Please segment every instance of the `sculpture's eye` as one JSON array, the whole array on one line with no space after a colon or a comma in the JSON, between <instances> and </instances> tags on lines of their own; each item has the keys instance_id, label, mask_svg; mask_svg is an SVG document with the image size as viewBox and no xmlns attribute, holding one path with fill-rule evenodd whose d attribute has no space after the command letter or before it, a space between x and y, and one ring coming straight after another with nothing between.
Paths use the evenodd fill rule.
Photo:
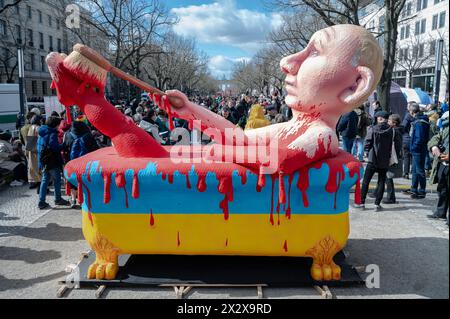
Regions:
<instances>
[{"instance_id":1,"label":"sculpture's eye","mask_svg":"<svg viewBox=\"0 0 450 319\"><path fill-rule=\"evenodd\" d=\"M310 57L316 57L320 55L318 50L314 48L314 49L311 50Z\"/></svg>"}]
</instances>

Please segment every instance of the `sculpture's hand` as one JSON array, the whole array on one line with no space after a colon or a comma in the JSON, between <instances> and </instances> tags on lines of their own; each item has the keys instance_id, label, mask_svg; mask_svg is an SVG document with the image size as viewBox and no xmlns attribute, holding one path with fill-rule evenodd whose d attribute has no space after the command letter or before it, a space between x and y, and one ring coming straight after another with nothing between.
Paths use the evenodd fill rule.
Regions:
<instances>
[{"instance_id":1,"label":"sculpture's hand","mask_svg":"<svg viewBox=\"0 0 450 319\"><path fill-rule=\"evenodd\" d=\"M188 97L183 93L177 90L170 90L165 92L168 98L177 98L178 102L177 105L172 105L171 113L173 113L176 117L181 118L185 120L192 120L196 119L195 110L197 106L193 103L189 101ZM163 105L164 107L164 103L160 103ZM167 112L169 110L164 110Z\"/></svg>"},{"instance_id":2,"label":"sculpture's hand","mask_svg":"<svg viewBox=\"0 0 450 319\"><path fill-rule=\"evenodd\" d=\"M72 71L65 67L64 60L68 58L58 53L50 53L47 57L47 62L50 74L53 80L52 84L52 88L56 89L58 98L61 103L67 107L69 106L76 105L83 108L93 97L103 97L103 87L95 87L93 80L86 76L81 79ZM88 98L88 93L92 93Z\"/></svg>"}]
</instances>

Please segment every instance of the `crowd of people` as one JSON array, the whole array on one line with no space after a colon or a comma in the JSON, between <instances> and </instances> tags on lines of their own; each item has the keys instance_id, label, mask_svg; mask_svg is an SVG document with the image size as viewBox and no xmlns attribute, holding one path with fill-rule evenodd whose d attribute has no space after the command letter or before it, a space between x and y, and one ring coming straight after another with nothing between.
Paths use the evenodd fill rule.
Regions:
<instances>
[{"instance_id":1,"label":"crowd of people","mask_svg":"<svg viewBox=\"0 0 450 319\"><path fill-rule=\"evenodd\" d=\"M383 210L382 203L388 205L397 203L394 185L394 178L401 178L411 179L411 188L403 192L416 200L426 198L427 177L431 184L437 184L439 199L434 212L428 217L447 219L448 226L448 147L449 114L448 101L423 108L414 102L409 103L406 115L402 118L397 114L391 114L385 111L380 103L376 102L372 104L373 113L369 112L371 104L367 103L357 109L342 116L336 128L336 132L342 142L342 148L366 164L362 187L362 204L356 207L365 210L367 197L375 197L375 206L377 211ZM39 109L33 109L26 115L24 124L20 126L19 138L13 139L11 133L6 131L0 131L0 177L6 172L12 176L11 186L20 186L26 183L39 194L39 209L46 209L50 207L46 200L49 186L53 182L54 189L55 205L78 207L76 186L72 188L70 201L66 201L61 194L61 182L63 178L63 167L68 162L103 147L110 146L112 142L91 126L76 105L72 110L73 123L68 125L65 112L59 114L55 112L48 116L43 116ZM280 95L275 90L272 94L255 96L248 94L237 96L191 96L190 99L197 104L219 114L244 130L259 128L291 120L293 114ZM174 119L174 126L171 131L167 113L145 97L140 97L128 102L110 100L117 109L149 134L162 145L171 145L181 142L177 134L172 134L177 130L189 130L189 123L181 119ZM376 173L378 176L376 189L369 194L370 183ZM383 201L385 190L387 194Z\"/></svg>"}]
</instances>

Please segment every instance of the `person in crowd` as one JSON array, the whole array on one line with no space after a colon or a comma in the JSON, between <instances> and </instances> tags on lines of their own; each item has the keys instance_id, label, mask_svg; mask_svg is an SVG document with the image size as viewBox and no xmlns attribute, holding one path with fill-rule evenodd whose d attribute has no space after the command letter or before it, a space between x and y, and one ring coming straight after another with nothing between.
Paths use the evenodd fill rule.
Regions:
<instances>
[{"instance_id":1,"label":"person in crowd","mask_svg":"<svg viewBox=\"0 0 450 319\"><path fill-rule=\"evenodd\" d=\"M357 132L355 141L352 150L352 154L362 162L364 161L364 143L367 133L367 129L372 123L371 119L367 113L366 113L364 105L362 105L357 109L355 111L358 117Z\"/></svg>"},{"instance_id":2,"label":"person in crowd","mask_svg":"<svg viewBox=\"0 0 450 319\"><path fill-rule=\"evenodd\" d=\"M28 166L28 181L30 185L30 189L37 189L39 190L41 182L42 176L38 163L38 159L37 144L39 135L39 131L42 121L41 117L37 115L34 115L30 122L31 125L28 131L25 147L26 151L26 155Z\"/></svg>"},{"instance_id":3,"label":"person in crowd","mask_svg":"<svg viewBox=\"0 0 450 319\"><path fill-rule=\"evenodd\" d=\"M373 105L372 103L373 112L375 112L372 114L375 114L383 110L381 103L377 100L378 101L374 101Z\"/></svg>"},{"instance_id":4,"label":"person in crowd","mask_svg":"<svg viewBox=\"0 0 450 319\"><path fill-rule=\"evenodd\" d=\"M61 145L63 142L64 136L68 130L69 131L71 129L71 125L68 122L66 118L66 112L64 111L60 114L61 122L58 128L58 141Z\"/></svg>"},{"instance_id":5,"label":"person in crowd","mask_svg":"<svg viewBox=\"0 0 450 319\"><path fill-rule=\"evenodd\" d=\"M124 115L129 117L132 118L133 114L133 112L131 108L127 108L124 113Z\"/></svg>"},{"instance_id":6,"label":"person in crowd","mask_svg":"<svg viewBox=\"0 0 450 319\"><path fill-rule=\"evenodd\" d=\"M25 122L24 126L20 129L20 133L19 136L21 141L23 145L26 145L26 141L28 134L28 130L30 129L31 125L31 120L35 115L36 114L32 112L28 112L25 118Z\"/></svg>"},{"instance_id":7,"label":"person in crowd","mask_svg":"<svg viewBox=\"0 0 450 319\"><path fill-rule=\"evenodd\" d=\"M411 199L422 199L426 197L426 182L425 164L428 153L427 145L429 140L430 124L427 116L423 114L418 104L412 105L411 113L414 117L414 121L411 125L411 140L410 149L413 161L412 170L412 184L411 189L404 192L406 194L411 195Z\"/></svg>"},{"instance_id":8,"label":"person in crowd","mask_svg":"<svg viewBox=\"0 0 450 319\"><path fill-rule=\"evenodd\" d=\"M222 116L229 121L234 124L235 124L239 123L237 121L232 114L230 108L226 106L222 109Z\"/></svg>"},{"instance_id":9,"label":"person in crowd","mask_svg":"<svg viewBox=\"0 0 450 319\"><path fill-rule=\"evenodd\" d=\"M163 145L165 143L164 139L162 139L159 133L159 128L157 122L156 124L157 116L155 110L151 109L147 113L146 117L144 117L140 123L139 127L143 129L147 132L158 142Z\"/></svg>"},{"instance_id":10,"label":"person in crowd","mask_svg":"<svg viewBox=\"0 0 450 319\"><path fill-rule=\"evenodd\" d=\"M63 149L63 145L58 143L58 134L57 129L60 124L61 120L59 117L49 117L46 121L45 125L41 126L39 130L38 147L38 160L39 168L42 172L42 178L39 195L39 203L38 205L39 209L46 209L51 206L46 201L47 190L50 180L53 179L55 191L55 205L60 206L69 206L69 202L62 198L61 193L61 184L63 160L61 153Z\"/></svg>"},{"instance_id":11,"label":"person in crowd","mask_svg":"<svg viewBox=\"0 0 450 319\"><path fill-rule=\"evenodd\" d=\"M289 107L288 107L286 103L282 103L282 105L280 109L280 114L282 114L287 121L291 120L293 116L292 109Z\"/></svg>"},{"instance_id":12,"label":"person in crowd","mask_svg":"<svg viewBox=\"0 0 450 319\"><path fill-rule=\"evenodd\" d=\"M387 173L386 186L387 197L383 200L383 204L397 204L394 182L394 178L398 178L402 176L403 171L401 163L402 159L402 146L403 127L401 127L401 120L400 115L394 114L389 117L388 124L393 130L393 146L391 155L391 159L394 151L395 152L394 159L390 164L389 169Z\"/></svg>"},{"instance_id":13,"label":"person in crowd","mask_svg":"<svg viewBox=\"0 0 450 319\"><path fill-rule=\"evenodd\" d=\"M410 149L411 143L411 137L410 135L412 122L414 122L414 118L412 112L413 107L418 106L416 102L408 103L407 109L407 113L406 113L401 125L403 128L404 133L403 134L403 177L408 180L410 175L411 170L412 156Z\"/></svg>"},{"instance_id":14,"label":"person in crowd","mask_svg":"<svg viewBox=\"0 0 450 319\"><path fill-rule=\"evenodd\" d=\"M4 169L13 173L13 180L9 186L15 187L19 187L27 182L27 169L25 164L22 160L21 156L19 152L15 151L13 146L10 142L12 138L12 134L8 131L0 131L0 168Z\"/></svg>"},{"instance_id":15,"label":"person in crowd","mask_svg":"<svg viewBox=\"0 0 450 319\"><path fill-rule=\"evenodd\" d=\"M267 112L266 117L271 123L272 124L276 124L276 117L278 114L277 107L275 104L271 104L265 108Z\"/></svg>"},{"instance_id":16,"label":"person in crowd","mask_svg":"<svg viewBox=\"0 0 450 319\"><path fill-rule=\"evenodd\" d=\"M449 121L447 116L447 119L443 121L443 129L434 136L431 139L428 144L428 149L433 153L434 161L430 181L433 184L437 184L438 200L435 210L432 215L427 216L433 219L447 219L447 227L449 220L448 214L449 208L448 196L449 182Z\"/></svg>"},{"instance_id":17,"label":"person in crowd","mask_svg":"<svg viewBox=\"0 0 450 319\"><path fill-rule=\"evenodd\" d=\"M66 133L63 140L64 153L68 155L64 156L70 160L70 161L78 158L95 151L99 149L99 146L90 129L88 125L83 122L79 121L74 121L71 126L71 130ZM81 208L77 205L77 188L75 185L71 185L71 209L79 209Z\"/></svg>"},{"instance_id":18,"label":"person in crowd","mask_svg":"<svg viewBox=\"0 0 450 319\"><path fill-rule=\"evenodd\" d=\"M375 173L378 173L378 178L376 192L375 207L376 205L375 211L379 212L383 209L381 205L384 193L387 173L390 166L393 141L394 137L393 129L388 125L389 113L381 111L375 114L375 118L377 119L377 124L369 128L364 147L366 156L368 159L368 164L365 171L361 192L362 201L362 205L354 205L358 208L365 209L365 205L370 183Z\"/></svg>"},{"instance_id":19,"label":"person in crowd","mask_svg":"<svg viewBox=\"0 0 450 319\"><path fill-rule=\"evenodd\" d=\"M344 114L339 121L337 125L337 131L342 138L343 142L343 147L346 152L352 153L353 146L358 132L358 116L355 111L351 111L351 112Z\"/></svg>"},{"instance_id":20,"label":"person in crowd","mask_svg":"<svg viewBox=\"0 0 450 319\"><path fill-rule=\"evenodd\" d=\"M256 104L251 107L249 114L248 120L246 124L245 130L255 129L265 127L271 125L271 122L265 117L264 113L264 109L260 104Z\"/></svg>"}]
</instances>

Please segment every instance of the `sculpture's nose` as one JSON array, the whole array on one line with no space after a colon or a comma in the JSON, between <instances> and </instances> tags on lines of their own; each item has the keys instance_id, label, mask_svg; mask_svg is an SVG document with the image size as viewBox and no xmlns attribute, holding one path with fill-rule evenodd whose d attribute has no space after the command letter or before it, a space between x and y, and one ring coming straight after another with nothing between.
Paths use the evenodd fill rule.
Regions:
<instances>
[{"instance_id":1,"label":"sculpture's nose","mask_svg":"<svg viewBox=\"0 0 450 319\"><path fill-rule=\"evenodd\" d=\"M301 66L307 55L307 49L292 55L286 57L281 60L280 65L281 69L285 74L296 75L298 72Z\"/></svg>"}]
</instances>

